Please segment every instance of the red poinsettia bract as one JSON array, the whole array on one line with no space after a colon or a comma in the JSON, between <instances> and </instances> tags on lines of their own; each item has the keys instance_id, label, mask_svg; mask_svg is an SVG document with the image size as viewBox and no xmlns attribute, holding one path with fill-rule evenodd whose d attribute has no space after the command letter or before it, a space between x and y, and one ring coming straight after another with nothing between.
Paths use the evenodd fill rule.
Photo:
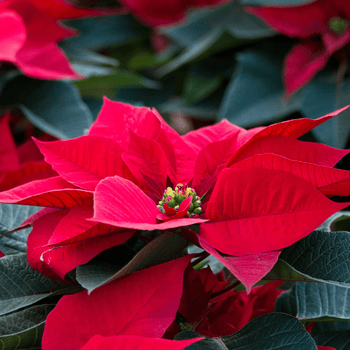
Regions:
<instances>
[{"instance_id":1,"label":"red poinsettia bract","mask_svg":"<svg viewBox=\"0 0 350 350\"><path fill-rule=\"evenodd\" d=\"M144 23L152 27L168 25L182 21L185 19L187 10L191 8L210 7L220 5L228 2L232 0L177 0L173 1L151 0L119 0L123 5Z\"/></svg>"},{"instance_id":2,"label":"red poinsettia bract","mask_svg":"<svg viewBox=\"0 0 350 350\"><path fill-rule=\"evenodd\" d=\"M180 302L183 285L183 274L192 256L185 257L130 274L113 281L95 290L89 295L86 291L72 295L65 296L60 300L55 308L49 315L46 322L42 345L43 350L64 349L68 350L85 349L134 349L138 348L153 349L182 349L201 338L194 339L190 341L179 342L160 339L175 318Z\"/></svg>"},{"instance_id":3,"label":"red poinsettia bract","mask_svg":"<svg viewBox=\"0 0 350 350\"><path fill-rule=\"evenodd\" d=\"M323 69L332 55L338 53L341 60L348 56L343 47L348 44L350 40L350 29L349 25L350 15L350 6L349 2L340 0L318 0L307 4L298 6L262 7L249 6L245 8L249 13L256 14L270 26L279 32L287 36L300 38L302 40L293 47L291 51L285 59L284 70L283 74L287 95L291 95L311 80L317 72Z\"/></svg>"},{"instance_id":4,"label":"red poinsettia bract","mask_svg":"<svg viewBox=\"0 0 350 350\"><path fill-rule=\"evenodd\" d=\"M105 249L121 244L130 238L136 230L169 230L180 227L182 234L220 260L248 289L268 273L277 260L281 250L306 236L331 215L349 204L331 201L327 196L346 196L350 194L350 172L332 168L348 152L316 143L299 141L298 137L341 112L340 110L315 120L300 119L274 124L268 127L246 130L233 125L227 121L191 132L181 137L153 110L110 101L106 99L100 114L86 136L66 141L36 142L45 159L59 175L36 181L30 181L0 193L0 202L43 206L52 208L49 214L46 209L27 221L34 226L28 240L28 258L32 266L45 274L62 279L66 273L81 264L85 263ZM199 235L185 227L199 223Z\"/></svg>"},{"instance_id":5,"label":"red poinsettia bract","mask_svg":"<svg viewBox=\"0 0 350 350\"><path fill-rule=\"evenodd\" d=\"M1 45L0 54L0 61L10 62L16 65L25 75L36 78L43 79L78 79L83 77L73 69L63 51L57 46L58 42L72 36L76 35L76 31L69 28L60 23L59 20L87 16L105 14L111 14L111 11L101 10L97 10L81 9L71 5L62 0L52 0L48 1L40 0L5 0L0 2L0 41Z\"/></svg>"}]
</instances>

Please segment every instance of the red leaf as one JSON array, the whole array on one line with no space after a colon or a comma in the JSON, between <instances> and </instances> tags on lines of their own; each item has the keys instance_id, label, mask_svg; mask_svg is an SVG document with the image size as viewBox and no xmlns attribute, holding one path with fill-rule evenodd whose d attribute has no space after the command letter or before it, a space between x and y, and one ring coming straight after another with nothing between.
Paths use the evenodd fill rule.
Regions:
<instances>
[{"instance_id":1,"label":"red leaf","mask_svg":"<svg viewBox=\"0 0 350 350\"><path fill-rule=\"evenodd\" d=\"M89 131L88 135L94 135L112 138L126 148L130 138L129 129L139 136L155 140L160 132L160 122L156 115L148 107L137 107L124 103L112 101L105 97L104 100L103 106L96 120L92 125Z\"/></svg>"},{"instance_id":2,"label":"red leaf","mask_svg":"<svg viewBox=\"0 0 350 350\"><path fill-rule=\"evenodd\" d=\"M36 7L32 2L26 1L14 1L4 1L0 5L1 10L12 10L19 16L23 23L15 23L21 27L24 23L26 36L25 40L10 61L15 64L27 75L38 78L49 79L76 78L81 78L82 76L75 72L68 61L62 50L57 46L57 42L62 40L75 34L75 31L58 24L56 20L52 18ZM43 29L45 34L43 36Z\"/></svg>"},{"instance_id":3,"label":"red leaf","mask_svg":"<svg viewBox=\"0 0 350 350\"><path fill-rule=\"evenodd\" d=\"M49 79L53 80L72 79L83 79L84 76L76 72L71 65L62 50L58 47L56 43L49 43L40 47L25 47L18 52L16 56L16 64L18 67L25 75L39 79Z\"/></svg>"},{"instance_id":4,"label":"red leaf","mask_svg":"<svg viewBox=\"0 0 350 350\"><path fill-rule=\"evenodd\" d=\"M99 335L96 335L89 340L89 342L80 350L136 350L134 349L143 350L181 350L200 340L205 338L194 338L194 339L178 341L174 340L152 338L148 338L137 336L131 335L125 336L121 335L112 337L103 337Z\"/></svg>"},{"instance_id":5,"label":"red leaf","mask_svg":"<svg viewBox=\"0 0 350 350\"><path fill-rule=\"evenodd\" d=\"M294 46L285 59L283 74L287 97L289 97L295 92L305 85L321 70L325 67L331 54L326 53L323 47L320 43L309 40L305 40Z\"/></svg>"},{"instance_id":6,"label":"red leaf","mask_svg":"<svg viewBox=\"0 0 350 350\"><path fill-rule=\"evenodd\" d=\"M71 208L65 217L60 220L55 229L48 242L48 245L53 246L60 246L78 242L108 234L114 233L117 234L124 234L120 236L120 240L126 240L125 237L129 236L129 239L132 235L133 231L127 232L112 226L86 220L93 216L93 211L92 207L84 207L77 207Z\"/></svg>"},{"instance_id":7,"label":"red leaf","mask_svg":"<svg viewBox=\"0 0 350 350\"><path fill-rule=\"evenodd\" d=\"M227 162L237 150L237 135L218 141L210 143L204 147L202 149L199 153L195 164L194 177L194 181L193 185L197 192L200 197L215 184L218 172L220 172Z\"/></svg>"},{"instance_id":8,"label":"red leaf","mask_svg":"<svg viewBox=\"0 0 350 350\"><path fill-rule=\"evenodd\" d=\"M91 220L115 226L133 229L146 230L165 229L177 227L186 226L197 223L205 222L207 220L196 218L189 218L177 219L161 223L157 223L157 216L160 212L155 203L139 188L133 183L118 176L114 176L106 179L100 182L95 191L94 204L94 216Z\"/></svg>"},{"instance_id":9,"label":"red leaf","mask_svg":"<svg viewBox=\"0 0 350 350\"><path fill-rule=\"evenodd\" d=\"M129 231L115 233L105 234L99 236L94 233L89 232L89 222L85 223L84 216L72 215L77 213L70 214L70 209L64 209L46 215L41 217L33 223L33 229L28 238L28 261L32 267L47 276L56 279L62 280L66 273L70 271L79 265L86 263L101 252L112 247L123 243L131 237L133 232ZM66 241L63 245L52 247L47 246L51 238L58 229L57 235L61 234L61 228L68 227L70 221L72 226L66 237ZM62 224L60 220L65 220ZM83 232L86 228L87 233Z\"/></svg>"},{"instance_id":10,"label":"red leaf","mask_svg":"<svg viewBox=\"0 0 350 350\"><path fill-rule=\"evenodd\" d=\"M206 146L211 143L231 137L237 135L246 130L232 124L225 119L219 123L209 126L201 128L197 130L191 131L182 137L185 142L189 144L197 153Z\"/></svg>"},{"instance_id":11,"label":"red leaf","mask_svg":"<svg viewBox=\"0 0 350 350\"><path fill-rule=\"evenodd\" d=\"M298 138L300 137L317 126L323 123L333 117L337 115L349 107L348 105L344 107L317 119L313 119L303 118L285 121L271 125L262 129L252 137L251 141L261 137L268 136L285 136L293 138Z\"/></svg>"},{"instance_id":12,"label":"red leaf","mask_svg":"<svg viewBox=\"0 0 350 350\"><path fill-rule=\"evenodd\" d=\"M7 203L40 206L64 208L82 205L92 203L92 192L78 189L58 176L51 178L33 181L6 191L0 193L0 202Z\"/></svg>"},{"instance_id":13,"label":"red leaf","mask_svg":"<svg viewBox=\"0 0 350 350\"><path fill-rule=\"evenodd\" d=\"M27 37L26 34L26 29L22 19L16 12L9 10L2 10L2 12L0 15L0 45L1 49L0 54L0 60L4 61L8 61L14 63L16 62L16 55L17 53L25 43Z\"/></svg>"},{"instance_id":14,"label":"red leaf","mask_svg":"<svg viewBox=\"0 0 350 350\"><path fill-rule=\"evenodd\" d=\"M150 139L136 135L134 132L130 131L130 141L127 147L127 151L123 153L122 158L128 167L139 182L145 186L155 190L159 197L162 198L163 191L166 187L167 175L167 160L164 152L161 146L156 142ZM152 179L154 183L153 189L146 180L148 178ZM142 174L146 175L145 178Z\"/></svg>"},{"instance_id":15,"label":"red leaf","mask_svg":"<svg viewBox=\"0 0 350 350\"><path fill-rule=\"evenodd\" d=\"M44 162L36 162L30 162L23 165L18 169L12 171L8 171L0 183L0 191L8 190L14 187L19 186L32 181L53 177L58 175L51 167L48 163Z\"/></svg>"},{"instance_id":16,"label":"red leaf","mask_svg":"<svg viewBox=\"0 0 350 350\"><path fill-rule=\"evenodd\" d=\"M78 138L65 141L43 142L36 140L36 144L44 155L47 162L66 180L80 187L90 190L94 190L97 184L106 177L115 175L119 175L128 179L134 180L134 178L125 164L121 156L124 150L118 143L110 139L99 136L83 136Z\"/></svg>"},{"instance_id":17,"label":"red leaf","mask_svg":"<svg viewBox=\"0 0 350 350\"><path fill-rule=\"evenodd\" d=\"M245 11L256 15L266 22L269 26L282 33L288 36L305 38L316 35L324 32L329 19L334 16L339 16L335 8L331 4L331 2L323 1L316 1L312 3L298 6L278 7L263 7L247 6Z\"/></svg>"},{"instance_id":18,"label":"red leaf","mask_svg":"<svg viewBox=\"0 0 350 350\"><path fill-rule=\"evenodd\" d=\"M5 173L9 171L19 169L19 159L16 147L9 124L9 114L8 114L0 119L0 141L1 139L0 146L0 174ZM0 17L0 28L2 23L1 20L1 14Z\"/></svg>"},{"instance_id":19,"label":"red leaf","mask_svg":"<svg viewBox=\"0 0 350 350\"><path fill-rule=\"evenodd\" d=\"M193 177L193 172L194 166L196 159L197 153L190 145L186 143L180 135L173 129L168 125L155 109L152 109L153 112L158 118L161 122L162 129L158 137L157 141L162 147L171 165L176 172L177 183L188 183Z\"/></svg>"},{"instance_id":20,"label":"red leaf","mask_svg":"<svg viewBox=\"0 0 350 350\"><path fill-rule=\"evenodd\" d=\"M64 296L58 303L56 307L49 315L46 322L43 340L43 350L50 350L60 349L71 350L81 349L94 335L110 336L121 335L137 335L149 338L156 337L162 337L166 330L174 320L181 298L183 282L183 274L192 256L185 257L136 272L113 281L95 290L89 295L86 291L72 295Z\"/></svg>"},{"instance_id":21,"label":"red leaf","mask_svg":"<svg viewBox=\"0 0 350 350\"><path fill-rule=\"evenodd\" d=\"M218 280L209 268L203 269L199 271L194 270L190 265L185 272L183 292L178 312L184 317L185 317L188 323L192 324L196 321L201 319L201 318L207 310L209 301L211 297L213 288L218 284Z\"/></svg>"},{"instance_id":22,"label":"red leaf","mask_svg":"<svg viewBox=\"0 0 350 350\"><path fill-rule=\"evenodd\" d=\"M252 286L259 281L270 271L277 261L282 250L271 251L240 256L225 256L221 254L209 243L201 236L199 236L199 242L203 249L218 259L246 288L248 294L250 292Z\"/></svg>"},{"instance_id":23,"label":"red leaf","mask_svg":"<svg viewBox=\"0 0 350 350\"><path fill-rule=\"evenodd\" d=\"M330 196L346 196L350 195L350 171L331 168L309 163L291 160L275 154L259 154L249 158L245 159L233 165L232 168L253 167L261 167L286 171L291 173L308 181L324 194Z\"/></svg>"},{"instance_id":24,"label":"red leaf","mask_svg":"<svg viewBox=\"0 0 350 350\"><path fill-rule=\"evenodd\" d=\"M45 0L30 0L34 5L44 11L53 18L58 19L71 19L89 16L108 15L113 14L117 14L121 11L118 9L105 9L93 8L95 9L87 8L82 8L74 6L67 2L62 0L50 0L49 2ZM22 2L22 0L17 0L18 2Z\"/></svg>"},{"instance_id":25,"label":"red leaf","mask_svg":"<svg viewBox=\"0 0 350 350\"><path fill-rule=\"evenodd\" d=\"M270 153L279 155L287 158L304 162L313 163L320 165L333 167L337 162L350 152L350 150L342 150L321 144L312 142L307 142L296 140L292 138L281 136L268 136L255 139L255 140L247 143L227 162L226 166L229 167L235 163L258 154Z\"/></svg>"},{"instance_id":26,"label":"red leaf","mask_svg":"<svg viewBox=\"0 0 350 350\"><path fill-rule=\"evenodd\" d=\"M346 207L350 203L336 203L331 201L305 180L285 171L260 168L258 172L253 168L242 168L238 169L225 169L218 180L206 210L206 216L212 222L201 224L200 229L200 235L204 238L214 247L226 254L239 256L247 254L251 254L280 249L290 245L306 236L332 214Z\"/></svg>"}]
</instances>

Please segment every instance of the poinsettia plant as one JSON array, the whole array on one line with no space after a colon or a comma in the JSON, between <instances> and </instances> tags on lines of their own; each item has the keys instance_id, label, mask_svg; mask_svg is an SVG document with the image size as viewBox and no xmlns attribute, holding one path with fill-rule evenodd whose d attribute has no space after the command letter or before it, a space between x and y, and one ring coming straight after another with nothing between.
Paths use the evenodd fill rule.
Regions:
<instances>
[{"instance_id":1,"label":"poinsettia plant","mask_svg":"<svg viewBox=\"0 0 350 350\"><path fill-rule=\"evenodd\" d=\"M29 314L41 315L19 335L19 340L37 347L28 334L42 326L47 317L42 343L42 349L117 349L136 348L213 349L258 348L264 344L269 350L284 346L299 349L320 349L329 341L320 339L319 327L312 324L306 328L299 322L350 318L344 310L328 308L326 303L308 305L311 293L337 298L347 296L349 276L342 256L349 254L350 234L346 232L330 232L318 227L333 214L347 207L350 203L338 198L350 196L350 172L333 167L350 151L333 148L317 143L298 140L300 136L342 112L345 108L314 120L301 118L247 130L225 121L180 135L168 125L155 109L134 106L105 99L101 112L85 136L63 141L34 141L44 158L38 166L12 165L1 184L0 202L7 205L36 206L44 207L16 227L9 228L6 234L19 232L29 226L33 227L27 242L27 262L23 254L7 255L0 259L0 268L8 277L13 266L20 271L9 296L7 282L3 284L3 303L0 307L4 321L27 319ZM35 302L46 297L67 294L54 306ZM282 281L298 281L291 289ZM28 286L28 290L20 289L18 279ZM220 271L215 274L207 267L208 263ZM202 250L195 254L189 246Z\"/></svg>"}]
</instances>

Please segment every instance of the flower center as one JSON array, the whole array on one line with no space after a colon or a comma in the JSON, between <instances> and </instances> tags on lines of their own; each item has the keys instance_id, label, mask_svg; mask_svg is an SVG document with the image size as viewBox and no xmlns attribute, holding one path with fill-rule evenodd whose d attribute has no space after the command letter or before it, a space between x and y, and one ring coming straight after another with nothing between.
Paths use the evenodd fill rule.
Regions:
<instances>
[{"instance_id":1,"label":"flower center","mask_svg":"<svg viewBox=\"0 0 350 350\"><path fill-rule=\"evenodd\" d=\"M329 20L328 24L329 28L335 33L339 35L342 35L347 29L349 25L349 21L343 18L339 17L333 17Z\"/></svg>"},{"instance_id":2,"label":"flower center","mask_svg":"<svg viewBox=\"0 0 350 350\"><path fill-rule=\"evenodd\" d=\"M169 207L174 209L178 211L180 203L183 201L190 196L192 196L192 201L188 209L189 216L197 215L201 213L201 202L200 197L197 196L195 191L193 188L189 187L185 184L180 183L176 185L175 189L168 187L164 192L163 198L159 202L157 206L162 213L166 214L167 210L164 207L165 203Z\"/></svg>"}]
</instances>

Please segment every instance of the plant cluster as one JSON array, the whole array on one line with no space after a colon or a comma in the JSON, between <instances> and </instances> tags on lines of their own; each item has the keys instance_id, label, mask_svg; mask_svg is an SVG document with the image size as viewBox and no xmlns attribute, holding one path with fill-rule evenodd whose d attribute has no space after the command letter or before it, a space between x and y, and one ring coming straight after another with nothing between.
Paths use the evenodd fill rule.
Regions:
<instances>
[{"instance_id":1,"label":"plant cluster","mask_svg":"<svg viewBox=\"0 0 350 350\"><path fill-rule=\"evenodd\" d=\"M265 5L265 0L121 1L117 3L52 0L5 0L0 3L1 28L0 69L0 205L0 338L2 349L84 350L153 349L273 350L282 349L347 350L350 337L350 227L350 170L347 161L350 149L345 149L350 129L347 95L348 5L337 0L274 0ZM196 126L182 135L172 125L180 112L181 119Z\"/></svg>"}]
</instances>

